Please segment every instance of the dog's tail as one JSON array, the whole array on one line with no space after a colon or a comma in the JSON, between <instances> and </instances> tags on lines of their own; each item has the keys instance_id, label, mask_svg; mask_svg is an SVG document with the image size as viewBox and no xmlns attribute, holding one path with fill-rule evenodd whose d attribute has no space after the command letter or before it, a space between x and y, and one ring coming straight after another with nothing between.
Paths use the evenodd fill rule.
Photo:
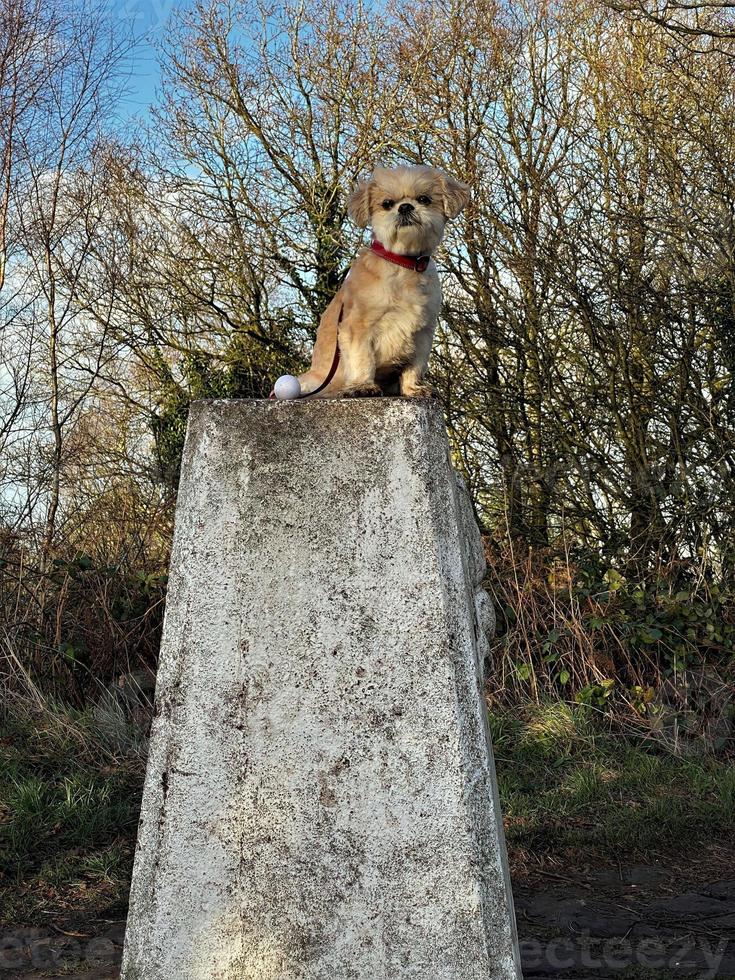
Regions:
<instances>
[{"instance_id":1,"label":"dog's tail","mask_svg":"<svg viewBox=\"0 0 735 980\"><path fill-rule=\"evenodd\" d=\"M298 377L301 387L301 397L320 394L326 397L334 387L333 383L339 367L339 356L338 330L343 316L343 298L338 294L331 300L322 317L312 355L311 369Z\"/></svg>"}]
</instances>

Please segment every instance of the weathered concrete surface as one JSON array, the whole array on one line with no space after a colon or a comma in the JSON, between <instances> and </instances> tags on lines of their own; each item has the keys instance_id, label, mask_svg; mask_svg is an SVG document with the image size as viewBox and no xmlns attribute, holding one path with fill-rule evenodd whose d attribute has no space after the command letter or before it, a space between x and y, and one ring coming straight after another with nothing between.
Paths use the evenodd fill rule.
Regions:
<instances>
[{"instance_id":1,"label":"weathered concrete surface","mask_svg":"<svg viewBox=\"0 0 735 980\"><path fill-rule=\"evenodd\" d=\"M156 705L122 973L123 980L475 980L520 978L512 903L479 674L486 630L494 625L491 606L479 586L485 568L480 540L466 495L451 469L441 412L431 403L396 399L288 403L202 402L193 406L185 450Z\"/></svg>"}]
</instances>

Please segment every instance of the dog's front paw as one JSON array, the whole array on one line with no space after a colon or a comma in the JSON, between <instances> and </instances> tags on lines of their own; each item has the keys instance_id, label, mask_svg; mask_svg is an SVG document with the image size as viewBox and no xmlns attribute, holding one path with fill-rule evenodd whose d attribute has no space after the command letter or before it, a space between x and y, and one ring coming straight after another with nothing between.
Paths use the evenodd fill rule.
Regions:
<instances>
[{"instance_id":1,"label":"dog's front paw","mask_svg":"<svg viewBox=\"0 0 735 980\"><path fill-rule=\"evenodd\" d=\"M410 398L438 398L438 394L435 388L427 384L419 384L403 389L402 396Z\"/></svg>"},{"instance_id":2,"label":"dog's front paw","mask_svg":"<svg viewBox=\"0 0 735 980\"><path fill-rule=\"evenodd\" d=\"M345 388L342 392L342 397L348 398L369 397L374 397L382 395L382 389L375 383L364 383L366 384L355 385Z\"/></svg>"}]
</instances>

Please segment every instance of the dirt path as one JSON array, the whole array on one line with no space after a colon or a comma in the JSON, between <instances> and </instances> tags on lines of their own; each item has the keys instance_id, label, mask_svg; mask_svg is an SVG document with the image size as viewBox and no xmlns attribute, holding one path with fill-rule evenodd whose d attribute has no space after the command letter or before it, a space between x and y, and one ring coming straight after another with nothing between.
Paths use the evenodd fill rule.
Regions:
<instances>
[{"instance_id":1,"label":"dirt path","mask_svg":"<svg viewBox=\"0 0 735 980\"><path fill-rule=\"evenodd\" d=\"M735 880L723 879L704 884L675 884L670 869L654 866L635 866L620 871L591 874L583 882L558 874L544 874L542 882L516 884L514 893L525 980L548 978L634 977L649 978L688 977L709 978L735 977Z\"/></svg>"},{"instance_id":2,"label":"dirt path","mask_svg":"<svg viewBox=\"0 0 735 980\"><path fill-rule=\"evenodd\" d=\"M723 866L723 877L703 883L698 869L681 869L652 864L634 866L614 871L582 872L540 871L515 883L514 890L525 980L584 980L627 977L657 980L692 976L701 980L735 977L735 880L732 869ZM6 929L0 936L0 980L118 980L125 921L92 921L83 926Z\"/></svg>"}]
</instances>

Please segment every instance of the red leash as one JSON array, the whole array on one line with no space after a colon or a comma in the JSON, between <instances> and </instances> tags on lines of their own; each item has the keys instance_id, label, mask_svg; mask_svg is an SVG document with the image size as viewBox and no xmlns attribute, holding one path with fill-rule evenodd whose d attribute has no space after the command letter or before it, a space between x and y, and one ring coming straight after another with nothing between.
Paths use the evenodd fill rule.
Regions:
<instances>
[{"instance_id":1,"label":"red leash","mask_svg":"<svg viewBox=\"0 0 735 980\"><path fill-rule=\"evenodd\" d=\"M332 364L326 377L322 383L317 388L310 392L299 395L299 399L308 398L322 391L332 380L336 372L340 359L340 352L339 343L338 340L335 346L335 351Z\"/></svg>"},{"instance_id":2,"label":"red leash","mask_svg":"<svg viewBox=\"0 0 735 980\"><path fill-rule=\"evenodd\" d=\"M317 388L310 392L300 394L296 400L312 397L322 391L332 380L337 370L340 359L340 352L338 338L335 345L335 350L331 366L325 378ZM342 305L338 318L338 324L342 323L344 307ZM272 390L269 396L269 400L275 400L275 394Z\"/></svg>"}]
</instances>

